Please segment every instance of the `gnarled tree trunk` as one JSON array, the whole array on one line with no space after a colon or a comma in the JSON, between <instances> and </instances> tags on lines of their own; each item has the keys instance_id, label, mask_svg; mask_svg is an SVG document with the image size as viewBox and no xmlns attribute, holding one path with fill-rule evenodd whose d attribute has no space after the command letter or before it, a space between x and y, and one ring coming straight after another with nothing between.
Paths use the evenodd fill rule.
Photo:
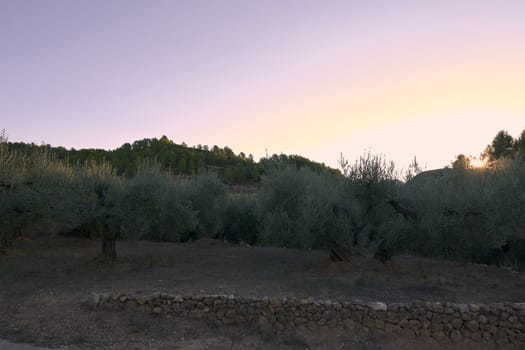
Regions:
<instances>
[{"instance_id":1,"label":"gnarled tree trunk","mask_svg":"<svg viewBox=\"0 0 525 350\"><path fill-rule=\"evenodd\" d=\"M109 216L105 215L104 220L102 227L102 240L101 253L103 257L111 261L115 261L117 256L116 251L116 241L118 234L111 224L109 224Z\"/></svg>"},{"instance_id":2,"label":"gnarled tree trunk","mask_svg":"<svg viewBox=\"0 0 525 350\"><path fill-rule=\"evenodd\" d=\"M116 260L116 239L114 235L111 235L107 233L103 233L102 236L102 240L101 253L103 257L107 259L112 261Z\"/></svg>"}]
</instances>

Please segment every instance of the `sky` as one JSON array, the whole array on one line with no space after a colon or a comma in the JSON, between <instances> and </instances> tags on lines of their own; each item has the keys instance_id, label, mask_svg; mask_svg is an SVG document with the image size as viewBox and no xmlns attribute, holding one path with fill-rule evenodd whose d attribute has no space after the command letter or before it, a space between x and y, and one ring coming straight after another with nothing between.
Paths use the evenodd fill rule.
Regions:
<instances>
[{"instance_id":1,"label":"sky","mask_svg":"<svg viewBox=\"0 0 525 350\"><path fill-rule=\"evenodd\" d=\"M443 0L430 1L274 0L141 0L0 0L0 129L5 129L9 140L50 144L55 146L114 149L126 142L165 135L177 143L225 146L257 157L275 153L298 154L337 168L340 153L352 160L365 152L380 153L404 169L414 157L429 170L447 165L460 153L477 157L500 129L518 137L525 125L525 1Z\"/></svg>"}]
</instances>

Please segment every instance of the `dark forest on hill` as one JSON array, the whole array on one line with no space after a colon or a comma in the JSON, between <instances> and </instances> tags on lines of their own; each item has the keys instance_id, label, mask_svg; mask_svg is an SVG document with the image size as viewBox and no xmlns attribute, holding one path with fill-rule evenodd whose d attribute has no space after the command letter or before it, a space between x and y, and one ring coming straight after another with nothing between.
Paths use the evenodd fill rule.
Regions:
<instances>
[{"instance_id":1,"label":"dark forest on hill","mask_svg":"<svg viewBox=\"0 0 525 350\"><path fill-rule=\"evenodd\" d=\"M132 143L126 143L114 150L94 149L67 149L63 147L53 147L49 145L38 145L31 143L11 142L7 144L9 149L17 153L27 155L32 153L45 151L56 160L65 161L71 165L83 165L94 162L99 165L106 162L114 169L116 174L131 177L135 175L138 168L147 163L157 162L163 170L175 175L194 175L211 172L216 173L227 184L249 184L258 183L267 168L280 164L300 168L305 166L315 171L329 170L336 174L337 170L331 169L322 164L297 155L274 155L262 159L257 163L252 156L242 152L235 154L231 148L215 146L211 147L199 145L190 148L184 143L178 145L164 136L159 139L155 138L139 140Z\"/></svg>"}]
</instances>

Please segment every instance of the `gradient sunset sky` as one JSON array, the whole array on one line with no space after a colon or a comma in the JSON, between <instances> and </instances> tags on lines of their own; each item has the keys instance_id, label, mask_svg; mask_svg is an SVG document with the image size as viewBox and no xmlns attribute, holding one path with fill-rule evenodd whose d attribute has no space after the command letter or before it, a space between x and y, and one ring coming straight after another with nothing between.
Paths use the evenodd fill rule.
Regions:
<instances>
[{"instance_id":1,"label":"gradient sunset sky","mask_svg":"<svg viewBox=\"0 0 525 350\"><path fill-rule=\"evenodd\" d=\"M229 146L236 152L251 153L257 158L267 153L299 154L335 167L340 152L352 160L369 148L374 153L383 153L403 168L415 156L430 169L448 165L458 153L477 156L501 128L516 136L525 128L525 1L461 1L394 1L190 0L186 1L132 0L0 0L0 129L5 128L11 141L40 142L78 148L115 148L126 142L165 135L179 143Z\"/></svg>"}]
</instances>

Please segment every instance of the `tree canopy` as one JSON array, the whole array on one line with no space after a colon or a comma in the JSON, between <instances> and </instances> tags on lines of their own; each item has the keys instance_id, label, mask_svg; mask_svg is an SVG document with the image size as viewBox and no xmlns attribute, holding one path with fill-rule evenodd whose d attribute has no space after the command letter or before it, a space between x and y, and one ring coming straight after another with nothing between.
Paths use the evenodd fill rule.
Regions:
<instances>
[{"instance_id":1,"label":"tree canopy","mask_svg":"<svg viewBox=\"0 0 525 350\"><path fill-rule=\"evenodd\" d=\"M144 163L153 161L159 164L163 170L175 175L189 176L204 173L212 172L218 174L223 182L231 184L243 184L256 183L260 181L261 175L265 175L268 169L278 166L291 166L298 168L305 166L318 172L327 169L335 173L339 173L339 171L297 155L273 155L256 162L251 154L247 156L242 152L235 154L233 150L226 146L222 148L217 146L210 147L200 145L189 148L185 143L176 144L166 136L159 138L148 138L125 144L114 150L94 149L67 149L63 147L53 147L47 144L37 145L33 143L13 142L8 142L9 149L24 155L45 151L58 160L65 161L72 165L84 165L93 162L97 164L107 163L113 167L117 175L134 176Z\"/></svg>"}]
</instances>

